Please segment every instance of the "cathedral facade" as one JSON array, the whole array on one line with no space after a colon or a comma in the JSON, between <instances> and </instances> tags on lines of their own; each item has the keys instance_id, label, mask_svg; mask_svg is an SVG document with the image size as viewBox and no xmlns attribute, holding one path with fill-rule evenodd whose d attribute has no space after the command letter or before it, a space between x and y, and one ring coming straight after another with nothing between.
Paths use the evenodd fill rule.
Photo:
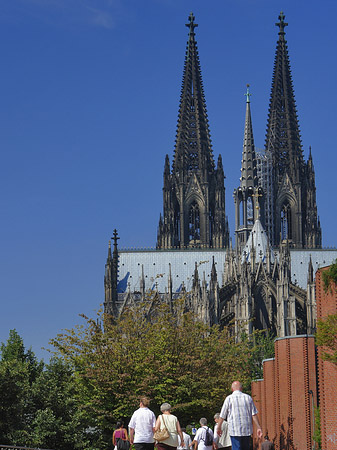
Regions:
<instances>
[{"instance_id":1,"label":"cathedral facade","mask_svg":"<svg viewBox=\"0 0 337 450\"><path fill-rule=\"evenodd\" d=\"M188 25L188 37L184 67L175 148L171 166L168 154L164 166L163 211L159 220L156 250L120 251L117 244L118 236L115 229L113 239L113 248L109 245L104 278L105 294L104 311L115 316L147 297L147 292L151 290L152 298L169 303L183 295L188 310L207 323L233 327L236 332L243 329L249 333L256 329L269 329L279 337L302 334L311 334L315 331L316 312L314 275L317 268L331 263L337 256L337 250L321 250L321 229L317 213L315 175L311 150L308 161L304 161L295 102L285 31L285 16L281 13L277 25L279 29L276 50L268 119L265 150L261 153L255 152L249 88L247 87L246 111L240 183L234 192L235 212L235 248L231 244L225 206L224 172L221 155L214 163L200 64L195 35L195 18L191 12Z\"/></svg>"}]
</instances>

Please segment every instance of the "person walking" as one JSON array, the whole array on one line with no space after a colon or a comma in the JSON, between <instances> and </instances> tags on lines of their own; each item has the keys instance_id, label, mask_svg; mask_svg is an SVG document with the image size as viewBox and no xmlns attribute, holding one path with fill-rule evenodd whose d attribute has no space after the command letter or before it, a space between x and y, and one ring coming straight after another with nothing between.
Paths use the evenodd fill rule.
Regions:
<instances>
[{"instance_id":1,"label":"person walking","mask_svg":"<svg viewBox=\"0 0 337 450\"><path fill-rule=\"evenodd\" d=\"M129 441L127 429L123 427L125 426L124 425L123 421L118 421L116 425L116 429L113 433L112 441L115 448L115 450L117 450L118 446L118 443L120 439L124 441Z\"/></svg>"},{"instance_id":2,"label":"person walking","mask_svg":"<svg viewBox=\"0 0 337 450\"><path fill-rule=\"evenodd\" d=\"M213 432L207 425L207 419L205 418L201 418L199 422L201 426L197 431L195 436L192 442L192 445L194 445L194 450L212 450L213 446L214 438Z\"/></svg>"},{"instance_id":3,"label":"person walking","mask_svg":"<svg viewBox=\"0 0 337 450\"><path fill-rule=\"evenodd\" d=\"M262 432L257 415L258 412L251 396L242 392L242 384L238 381L232 382L232 394L226 397L221 410L219 419L217 432L221 437L221 427L224 420L227 419L232 446L232 450L249 450L250 446L250 438L253 433L253 421L257 428L257 435L258 439L262 439Z\"/></svg>"},{"instance_id":4,"label":"person walking","mask_svg":"<svg viewBox=\"0 0 337 450\"><path fill-rule=\"evenodd\" d=\"M178 441L179 441L178 445L177 450L189 450L190 446L191 446L192 442L190 435L187 433L186 432L186 428L181 428L181 429L183 436L183 440L184 446L181 445L181 440L179 434L178 437Z\"/></svg>"},{"instance_id":5,"label":"person walking","mask_svg":"<svg viewBox=\"0 0 337 450\"><path fill-rule=\"evenodd\" d=\"M274 450L274 445L269 439L268 434L266 434L266 436L264 438L264 442L262 443L261 450Z\"/></svg>"},{"instance_id":6,"label":"person walking","mask_svg":"<svg viewBox=\"0 0 337 450\"><path fill-rule=\"evenodd\" d=\"M155 427L156 421L155 415L149 408L150 401L148 397L142 396L140 399L139 409L134 412L129 423L130 439L130 444L135 446L135 450L154 450L154 440L153 435Z\"/></svg>"},{"instance_id":7,"label":"person walking","mask_svg":"<svg viewBox=\"0 0 337 450\"><path fill-rule=\"evenodd\" d=\"M156 443L157 450L176 450L179 443L178 436L180 437L180 445L184 445L184 439L182 431L178 420L176 416L171 413L171 405L168 403L163 403L160 408L162 415L158 416L155 427L155 431L162 430L166 428L169 434L169 437L162 441Z\"/></svg>"},{"instance_id":8,"label":"person walking","mask_svg":"<svg viewBox=\"0 0 337 450\"><path fill-rule=\"evenodd\" d=\"M220 437L217 431L219 426L220 413L216 413L214 416L215 423L214 432L214 442L218 450L231 450L231 439L229 434L228 425L227 421L225 419L222 423L221 428L221 435Z\"/></svg>"}]
</instances>

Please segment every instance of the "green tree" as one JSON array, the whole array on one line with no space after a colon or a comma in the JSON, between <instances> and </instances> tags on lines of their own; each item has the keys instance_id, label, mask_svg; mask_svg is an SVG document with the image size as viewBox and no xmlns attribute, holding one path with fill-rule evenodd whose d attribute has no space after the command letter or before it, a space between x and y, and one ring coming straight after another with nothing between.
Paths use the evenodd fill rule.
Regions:
<instances>
[{"instance_id":1,"label":"green tree","mask_svg":"<svg viewBox=\"0 0 337 450\"><path fill-rule=\"evenodd\" d=\"M49 364L38 362L32 350L26 350L22 339L15 330L11 330L6 344L1 344L0 379L0 442L12 445L68 450L93 448L90 443L95 441L96 436L88 432L88 420L83 414L78 395L78 384L75 379L72 369L68 363L62 359L52 358Z\"/></svg>"},{"instance_id":2,"label":"green tree","mask_svg":"<svg viewBox=\"0 0 337 450\"><path fill-rule=\"evenodd\" d=\"M129 418L138 403L138 399L141 394L147 394L153 399L151 406L157 414L162 401L170 401L181 422L185 424L197 419L202 415L211 418L215 411L219 409L225 397L230 391L231 382L239 378L245 387L250 385L252 375L249 361L253 350L257 344L248 339L237 342L227 329L221 330L218 326L210 327L196 320L190 313L184 313L184 299L177 300L173 308L166 304L157 304L154 293L146 301L131 309L116 320L101 313L94 319L83 316L85 323L56 337L50 342L64 358L72 364L76 379L80 386L83 410L92 421L91 425L102 429L102 436L111 436L112 423L120 417Z\"/></svg>"},{"instance_id":3,"label":"green tree","mask_svg":"<svg viewBox=\"0 0 337 450\"><path fill-rule=\"evenodd\" d=\"M275 349L274 345L275 335L267 330L256 330L251 337L246 334L247 333L242 333L241 340L245 341L247 346L249 350L247 362L250 368L251 375L252 379L259 379L263 378L263 360L274 357L275 353ZM249 385L244 387L246 392L250 392L251 387L249 379Z\"/></svg>"},{"instance_id":4,"label":"green tree","mask_svg":"<svg viewBox=\"0 0 337 450\"><path fill-rule=\"evenodd\" d=\"M31 445L34 447L40 447L56 449L69 450L79 448L83 449L89 446L89 436L86 432L87 427L87 423L82 414L77 391L77 384L74 378L73 372L69 364L60 358L52 358L49 364L46 365L44 370L32 386L32 398L36 408L36 412L33 419L31 429Z\"/></svg>"},{"instance_id":5,"label":"green tree","mask_svg":"<svg viewBox=\"0 0 337 450\"><path fill-rule=\"evenodd\" d=\"M34 354L31 350L26 351L22 339L15 330L11 330L6 344L2 343L0 347L1 354L0 369L0 441L3 443L20 444L29 441L29 429L30 423L34 414L34 407L31 400L31 385L42 372L43 368L43 362L38 362Z\"/></svg>"}]
</instances>

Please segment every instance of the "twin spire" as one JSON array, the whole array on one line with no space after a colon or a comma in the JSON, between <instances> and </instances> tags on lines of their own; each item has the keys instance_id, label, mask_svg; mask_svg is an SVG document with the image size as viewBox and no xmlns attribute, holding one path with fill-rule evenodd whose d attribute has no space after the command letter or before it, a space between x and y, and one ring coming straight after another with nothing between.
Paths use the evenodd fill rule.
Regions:
<instances>
[{"instance_id":1,"label":"twin spire","mask_svg":"<svg viewBox=\"0 0 337 450\"><path fill-rule=\"evenodd\" d=\"M189 16L189 23L185 24L189 28L189 32L185 58L177 129L176 141L173 164L173 169L195 171L209 171L215 167L213 156L206 105L203 86L199 57L194 31L197 26L193 12Z\"/></svg>"}]
</instances>

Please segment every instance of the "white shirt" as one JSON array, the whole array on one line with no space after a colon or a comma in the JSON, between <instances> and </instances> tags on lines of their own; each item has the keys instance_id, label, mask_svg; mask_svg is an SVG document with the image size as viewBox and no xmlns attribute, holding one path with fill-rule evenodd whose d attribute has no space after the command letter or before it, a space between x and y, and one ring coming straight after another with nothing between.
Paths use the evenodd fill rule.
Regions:
<instances>
[{"instance_id":1,"label":"white shirt","mask_svg":"<svg viewBox=\"0 0 337 450\"><path fill-rule=\"evenodd\" d=\"M155 427L156 419L154 414L148 407L142 407L134 412L129 423L129 428L135 429L134 443L154 443L153 434L153 428Z\"/></svg>"},{"instance_id":2,"label":"white shirt","mask_svg":"<svg viewBox=\"0 0 337 450\"><path fill-rule=\"evenodd\" d=\"M258 413L251 396L240 391L236 390L230 395L226 397L220 413L220 417L227 420L229 428L229 432L230 436L249 436L253 433L252 416Z\"/></svg>"},{"instance_id":3,"label":"white shirt","mask_svg":"<svg viewBox=\"0 0 337 450\"><path fill-rule=\"evenodd\" d=\"M181 447L181 442L179 434L178 437L178 445L177 450L184 450L189 449L189 447L192 441L191 440L191 436L184 432L182 432L184 440L184 447Z\"/></svg>"},{"instance_id":4,"label":"white shirt","mask_svg":"<svg viewBox=\"0 0 337 450\"><path fill-rule=\"evenodd\" d=\"M212 445L210 446L206 446L205 443L206 434L206 430L208 430L211 435L211 436L214 441L214 437L213 432L210 428L206 426L203 426L198 429L196 434L194 438L194 440L198 442L198 450L210 450L212 449Z\"/></svg>"},{"instance_id":5,"label":"white shirt","mask_svg":"<svg viewBox=\"0 0 337 450\"><path fill-rule=\"evenodd\" d=\"M231 439L229 433L228 427L228 423L224 420L221 427L222 433L220 437L217 432L218 428L218 423L215 424L214 431L214 441L217 445L219 449L220 448L231 446Z\"/></svg>"}]
</instances>

